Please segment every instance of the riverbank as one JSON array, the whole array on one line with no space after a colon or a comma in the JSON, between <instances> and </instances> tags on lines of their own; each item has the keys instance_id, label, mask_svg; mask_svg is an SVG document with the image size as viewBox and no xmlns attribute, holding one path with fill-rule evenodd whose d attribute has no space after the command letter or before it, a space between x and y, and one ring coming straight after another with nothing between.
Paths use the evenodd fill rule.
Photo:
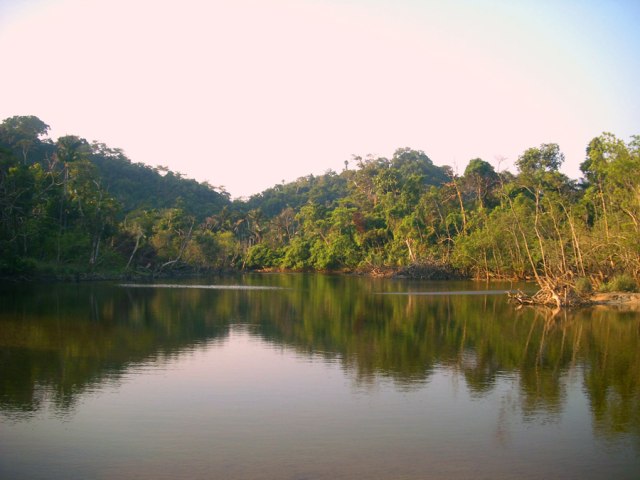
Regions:
<instances>
[{"instance_id":1,"label":"riverbank","mask_svg":"<svg viewBox=\"0 0 640 480\"><path fill-rule=\"evenodd\" d=\"M30 275L8 276L0 276L0 283L54 283L77 282L113 281L130 281L137 282L172 278L181 279L215 275L223 275L249 273L274 273L276 270L248 271L235 270L219 271L193 271L184 269L180 271L175 270L162 272L131 272L123 273L105 272L65 273L59 274L43 273ZM436 281L463 280L468 278L447 266L443 265L423 264L397 268L380 269L352 272L321 272L342 275L357 275L388 278L430 280ZM640 311L640 293L626 292L596 292L575 306L613 308ZM525 305L532 305L536 302L526 301L530 297L519 292L514 292L509 295L518 303Z\"/></svg>"},{"instance_id":2,"label":"riverbank","mask_svg":"<svg viewBox=\"0 0 640 480\"><path fill-rule=\"evenodd\" d=\"M640 310L640 293L622 292L609 292L605 293L595 293L590 298L591 304L595 306L622 307L626 309Z\"/></svg>"},{"instance_id":3,"label":"riverbank","mask_svg":"<svg viewBox=\"0 0 640 480\"><path fill-rule=\"evenodd\" d=\"M236 274L247 272L232 270L198 270L183 269L179 270L172 270L157 272L145 271L147 272L84 272L62 273L38 273L15 275L0 275L0 283L60 283L112 281L147 281L161 279L170 279L193 278L207 276Z\"/></svg>"},{"instance_id":4,"label":"riverbank","mask_svg":"<svg viewBox=\"0 0 640 480\"><path fill-rule=\"evenodd\" d=\"M626 309L624 310L636 310L640 311L640 293L634 292L599 292L593 293L587 296L582 296L572 295L570 302L564 303L561 307L568 308L596 307ZM544 296L540 296L540 291L532 296L519 291L512 291L507 293L511 301L521 306L546 307L556 307L548 297Z\"/></svg>"}]
</instances>

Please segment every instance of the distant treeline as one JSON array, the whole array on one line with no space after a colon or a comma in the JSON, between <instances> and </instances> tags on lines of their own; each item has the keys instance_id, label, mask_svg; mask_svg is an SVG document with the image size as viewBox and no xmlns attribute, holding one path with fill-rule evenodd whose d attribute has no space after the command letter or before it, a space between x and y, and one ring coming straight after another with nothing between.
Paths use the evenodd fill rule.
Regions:
<instances>
[{"instance_id":1,"label":"distant treeline","mask_svg":"<svg viewBox=\"0 0 640 480\"><path fill-rule=\"evenodd\" d=\"M46 138L49 126L34 116L17 116L0 123L0 270L4 276L15 275L103 273L132 274L257 269L281 269L301 271L387 272L409 266L442 268L475 278L534 278L543 286L547 280L584 289L612 285L632 288L640 277L640 136L634 136L627 143L606 132L588 143L580 181L571 180L559 171L565 158L556 144L545 144L527 149L516 161L517 174L498 170L480 158L472 159L461 176L448 167L435 166L424 152L405 148L397 150L392 158L354 156L341 173L330 171L320 176L309 176L275 186L244 201L231 201L225 190L184 178L178 173L131 162L121 151L74 136L61 137L54 142Z\"/></svg>"}]
</instances>

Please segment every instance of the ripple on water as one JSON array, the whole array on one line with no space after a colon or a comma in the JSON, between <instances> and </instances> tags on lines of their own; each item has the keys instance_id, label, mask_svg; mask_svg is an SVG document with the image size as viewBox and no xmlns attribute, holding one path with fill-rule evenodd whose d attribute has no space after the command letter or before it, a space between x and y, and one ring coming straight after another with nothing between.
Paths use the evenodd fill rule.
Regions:
<instances>
[{"instance_id":1,"label":"ripple on water","mask_svg":"<svg viewBox=\"0 0 640 480\"><path fill-rule=\"evenodd\" d=\"M119 284L119 287L132 288L161 288L184 289L201 289L224 290L287 290L287 288L271 286L259 286L237 285L196 285L174 284Z\"/></svg>"}]
</instances>

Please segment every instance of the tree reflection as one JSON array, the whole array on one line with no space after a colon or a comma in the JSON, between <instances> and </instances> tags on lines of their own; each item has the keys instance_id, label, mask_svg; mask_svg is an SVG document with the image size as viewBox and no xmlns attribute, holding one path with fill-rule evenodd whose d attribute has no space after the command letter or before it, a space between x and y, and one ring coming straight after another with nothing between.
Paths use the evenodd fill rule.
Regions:
<instances>
[{"instance_id":1,"label":"tree reflection","mask_svg":"<svg viewBox=\"0 0 640 480\"><path fill-rule=\"evenodd\" d=\"M340 362L357 384L368 385L385 378L403 389L419 388L428 382L433 371L442 367L460 375L472 396L490 395L502 375L518 379L519 407L525 419L554 418L565 409L567 376L584 371L584 388L590 400L595 431L604 438L626 433L640 439L640 343L637 314L591 309L553 315L530 309L514 310L501 295L394 295L403 292L475 287L471 285L402 282L349 277L304 275L261 275L215 281L284 288L277 291L127 288L110 285L64 285L14 288L1 292L0 331L0 408L5 415L29 414L48 404L62 412L70 410L79 396L103 383L117 381L132 365L171 358L215 339L224 341L232 324L249 324L267 343Z\"/></svg>"}]
</instances>

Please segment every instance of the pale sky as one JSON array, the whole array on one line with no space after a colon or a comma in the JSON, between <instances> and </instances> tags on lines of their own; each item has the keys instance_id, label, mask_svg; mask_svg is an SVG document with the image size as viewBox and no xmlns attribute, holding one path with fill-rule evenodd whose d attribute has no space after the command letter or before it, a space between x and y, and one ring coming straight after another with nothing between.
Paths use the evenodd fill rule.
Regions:
<instances>
[{"instance_id":1,"label":"pale sky","mask_svg":"<svg viewBox=\"0 0 640 480\"><path fill-rule=\"evenodd\" d=\"M391 155L397 147L421 149L438 165L451 165L461 174L470 159L479 157L504 170L527 148L555 141L567 157L563 172L576 179L588 140L608 130L626 141L640 130L640 0L228 0L0 0L0 120L15 115L36 115L51 126L51 138L71 133L124 150L132 161L166 166L191 178L224 186L234 197L249 196L281 182L332 169L340 172L352 155Z\"/></svg>"}]
</instances>

